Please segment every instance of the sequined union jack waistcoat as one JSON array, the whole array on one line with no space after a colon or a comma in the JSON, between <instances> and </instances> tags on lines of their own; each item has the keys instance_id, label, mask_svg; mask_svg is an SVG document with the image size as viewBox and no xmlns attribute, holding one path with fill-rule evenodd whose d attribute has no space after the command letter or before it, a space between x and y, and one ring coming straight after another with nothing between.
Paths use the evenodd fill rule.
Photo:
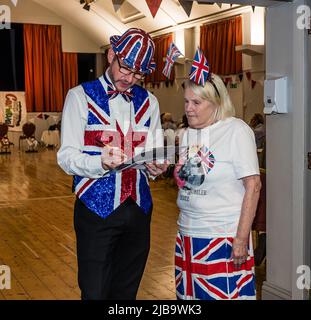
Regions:
<instances>
[{"instance_id":1,"label":"sequined union jack waistcoat","mask_svg":"<svg viewBox=\"0 0 311 320\"><path fill-rule=\"evenodd\" d=\"M131 92L133 95L134 116L135 120L131 122L130 127L125 135L121 130L117 120L110 117L109 98L100 80L100 79L82 84L88 103L88 120L84 135L84 148L83 152L91 155L101 155L101 150L95 142L99 137L105 143L109 143L120 148L128 155L133 152L136 147L144 147L147 137L148 130L150 126L150 105L148 92L140 86L134 86ZM79 176L74 176L74 191L78 198L85 204L87 208L101 217L106 218L116 209L129 197L133 199L146 215L152 207L152 200L147 176L143 170L129 169L124 171L110 173L99 179L92 179ZM133 137L135 134L135 142ZM130 145L131 150L128 150Z\"/></svg>"}]
</instances>

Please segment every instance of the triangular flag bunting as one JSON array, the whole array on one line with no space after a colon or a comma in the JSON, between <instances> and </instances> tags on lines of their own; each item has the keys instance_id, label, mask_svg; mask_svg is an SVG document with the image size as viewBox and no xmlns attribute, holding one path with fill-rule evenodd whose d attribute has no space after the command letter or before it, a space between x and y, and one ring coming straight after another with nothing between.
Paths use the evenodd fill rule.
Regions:
<instances>
[{"instance_id":1,"label":"triangular flag bunting","mask_svg":"<svg viewBox=\"0 0 311 320\"><path fill-rule=\"evenodd\" d=\"M242 83L243 78L243 74L239 74L240 83L241 81Z\"/></svg>"},{"instance_id":2,"label":"triangular flag bunting","mask_svg":"<svg viewBox=\"0 0 311 320\"><path fill-rule=\"evenodd\" d=\"M252 6L252 10L254 13L255 9L255 6Z\"/></svg>"},{"instance_id":3,"label":"triangular flag bunting","mask_svg":"<svg viewBox=\"0 0 311 320\"><path fill-rule=\"evenodd\" d=\"M254 80L252 80L252 85L251 86L253 90L254 88L255 87L257 82Z\"/></svg>"},{"instance_id":4,"label":"triangular flag bunting","mask_svg":"<svg viewBox=\"0 0 311 320\"><path fill-rule=\"evenodd\" d=\"M222 6L222 3L217 3L218 6L221 10Z\"/></svg>"},{"instance_id":5,"label":"triangular flag bunting","mask_svg":"<svg viewBox=\"0 0 311 320\"><path fill-rule=\"evenodd\" d=\"M155 15L156 15L161 4L162 0L146 0L146 2L153 17L155 17Z\"/></svg>"},{"instance_id":6,"label":"triangular flag bunting","mask_svg":"<svg viewBox=\"0 0 311 320\"><path fill-rule=\"evenodd\" d=\"M249 72L246 72L247 79L250 80L251 78L251 72L247 71Z\"/></svg>"},{"instance_id":7,"label":"triangular flag bunting","mask_svg":"<svg viewBox=\"0 0 311 320\"><path fill-rule=\"evenodd\" d=\"M180 5L182 6L188 17L190 16L192 8L193 2L191 1L183 0L179 0Z\"/></svg>"},{"instance_id":8,"label":"triangular flag bunting","mask_svg":"<svg viewBox=\"0 0 311 320\"><path fill-rule=\"evenodd\" d=\"M233 4L230 4L230 8L232 8Z\"/></svg>"},{"instance_id":9,"label":"triangular flag bunting","mask_svg":"<svg viewBox=\"0 0 311 320\"><path fill-rule=\"evenodd\" d=\"M125 1L126 0L112 0L112 1L114 8L115 12L117 12Z\"/></svg>"},{"instance_id":10,"label":"triangular flag bunting","mask_svg":"<svg viewBox=\"0 0 311 320\"><path fill-rule=\"evenodd\" d=\"M17 4L18 0L11 0L11 1L16 8Z\"/></svg>"},{"instance_id":11,"label":"triangular flag bunting","mask_svg":"<svg viewBox=\"0 0 311 320\"><path fill-rule=\"evenodd\" d=\"M210 5L214 5L214 2L209 2L201 1L197 0L197 3L200 4Z\"/></svg>"}]
</instances>

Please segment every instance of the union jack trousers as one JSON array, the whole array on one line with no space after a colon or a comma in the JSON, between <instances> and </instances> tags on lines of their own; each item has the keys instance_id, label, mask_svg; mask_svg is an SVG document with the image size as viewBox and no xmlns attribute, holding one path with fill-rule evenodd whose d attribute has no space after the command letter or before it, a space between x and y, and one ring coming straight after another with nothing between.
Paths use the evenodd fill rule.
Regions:
<instances>
[{"instance_id":1,"label":"union jack trousers","mask_svg":"<svg viewBox=\"0 0 311 320\"><path fill-rule=\"evenodd\" d=\"M196 238L187 236L178 231L176 242L175 265L175 270L176 292L177 298L184 300L213 300L236 299L244 299L255 300L256 296L254 268L254 260L251 240L249 244L248 257L245 263L239 268L235 269L231 255L233 238L228 237L220 238Z\"/></svg>"}]
</instances>

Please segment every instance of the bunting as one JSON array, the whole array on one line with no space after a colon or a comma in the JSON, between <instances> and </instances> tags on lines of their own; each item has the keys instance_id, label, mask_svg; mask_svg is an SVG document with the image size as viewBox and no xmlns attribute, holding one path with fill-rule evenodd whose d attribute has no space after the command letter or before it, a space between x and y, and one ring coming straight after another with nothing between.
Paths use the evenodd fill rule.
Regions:
<instances>
[{"instance_id":1,"label":"bunting","mask_svg":"<svg viewBox=\"0 0 311 320\"><path fill-rule=\"evenodd\" d=\"M239 87L237 85L242 82L244 76L243 72L239 74L233 75L229 77L221 76L221 78L223 82L226 87L227 87L229 83L231 89ZM262 87L264 84L264 79L258 79L256 80L252 79L252 74L250 71L246 71L245 74L248 80L250 83L251 88L254 89L258 82Z\"/></svg>"},{"instance_id":2,"label":"bunting","mask_svg":"<svg viewBox=\"0 0 311 320\"><path fill-rule=\"evenodd\" d=\"M155 17L155 15L156 15L161 4L162 0L146 0L146 2L153 17Z\"/></svg>"},{"instance_id":3,"label":"bunting","mask_svg":"<svg viewBox=\"0 0 311 320\"><path fill-rule=\"evenodd\" d=\"M114 8L115 12L116 12L120 9L122 5L125 1L126 0L112 0L112 1Z\"/></svg>"},{"instance_id":4,"label":"bunting","mask_svg":"<svg viewBox=\"0 0 311 320\"><path fill-rule=\"evenodd\" d=\"M178 0L180 4L186 13L189 18L191 13L191 12L193 4L193 2L192 1L182 0Z\"/></svg>"},{"instance_id":5,"label":"bunting","mask_svg":"<svg viewBox=\"0 0 311 320\"><path fill-rule=\"evenodd\" d=\"M251 84L252 89L254 89L256 85L257 82L254 80L253 81L252 79Z\"/></svg>"}]
</instances>

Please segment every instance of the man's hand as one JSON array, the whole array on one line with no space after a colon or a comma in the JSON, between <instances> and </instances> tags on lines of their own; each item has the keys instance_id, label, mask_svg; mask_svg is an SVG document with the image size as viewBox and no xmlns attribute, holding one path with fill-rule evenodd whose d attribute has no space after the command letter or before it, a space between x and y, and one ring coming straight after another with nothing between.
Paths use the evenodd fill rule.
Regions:
<instances>
[{"instance_id":1,"label":"man's hand","mask_svg":"<svg viewBox=\"0 0 311 320\"><path fill-rule=\"evenodd\" d=\"M108 146L104 146L102 150L101 158L102 166L105 170L110 170L114 169L122 163L127 160L126 156L120 148Z\"/></svg>"},{"instance_id":2,"label":"man's hand","mask_svg":"<svg viewBox=\"0 0 311 320\"><path fill-rule=\"evenodd\" d=\"M145 164L146 167L149 172L152 176L157 176L165 172L167 169L169 165L168 161L163 164L157 163L155 160L154 162Z\"/></svg>"}]
</instances>

